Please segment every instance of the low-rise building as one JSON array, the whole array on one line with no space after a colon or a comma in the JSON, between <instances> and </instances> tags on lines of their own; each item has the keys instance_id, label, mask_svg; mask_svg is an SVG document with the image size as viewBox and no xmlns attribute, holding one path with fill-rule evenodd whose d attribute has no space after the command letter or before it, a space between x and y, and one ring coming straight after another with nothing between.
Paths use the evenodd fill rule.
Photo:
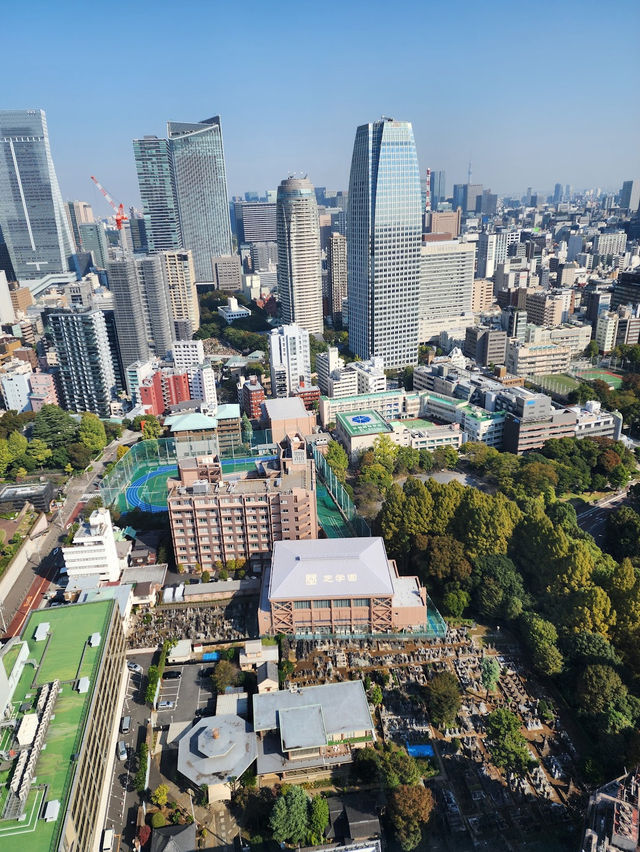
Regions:
<instances>
[{"instance_id":1,"label":"low-rise building","mask_svg":"<svg viewBox=\"0 0 640 852\"><path fill-rule=\"evenodd\" d=\"M306 410L304 403L300 397L290 397L278 399L266 399L261 406L262 421L271 432L272 442L279 442L283 440L289 435L310 435L318 422L315 412Z\"/></svg>"},{"instance_id":2,"label":"low-rise building","mask_svg":"<svg viewBox=\"0 0 640 852\"><path fill-rule=\"evenodd\" d=\"M234 297L228 297L226 306L219 306L217 310L218 314L223 317L227 324L227 326L240 319L251 317L251 311L243 306L239 305L238 300Z\"/></svg>"},{"instance_id":3,"label":"low-rise building","mask_svg":"<svg viewBox=\"0 0 640 852\"><path fill-rule=\"evenodd\" d=\"M217 455L219 451L218 438L218 423L217 419L199 412L192 412L183 414L176 414L165 418L164 424L169 427L172 437L175 441L176 453L178 460L189 456L206 455Z\"/></svg>"},{"instance_id":4,"label":"low-rise building","mask_svg":"<svg viewBox=\"0 0 640 852\"><path fill-rule=\"evenodd\" d=\"M577 406L566 409L576 414L575 437L580 438L592 437L596 436L612 438L614 440L620 440L623 422L622 415L617 411L610 412L602 409L600 401L592 400L586 402L583 407Z\"/></svg>"},{"instance_id":5,"label":"low-rise building","mask_svg":"<svg viewBox=\"0 0 640 852\"><path fill-rule=\"evenodd\" d=\"M507 414L504 425L504 432L503 449L509 452L517 454L542 447L547 440L565 437L573 437L576 433L577 414L569 409L553 410L550 414L539 419L523 419L511 413Z\"/></svg>"},{"instance_id":6,"label":"low-rise building","mask_svg":"<svg viewBox=\"0 0 640 852\"><path fill-rule=\"evenodd\" d=\"M328 775L337 766L351 763L356 750L376 741L375 731L362 680L303 687L293 686L289 689L255 694L253 698L254 729L257 735L257 772L261 784L267 785L276 780L302 780Z\"/></svg>"},{"instance_id":7,"label":"low-rise building","mask_svg":"<svg viewBox=\"0 0 640 852\"><path fill-rule=\"evenodd\" d=\"M28 502L37 509L46 513L50 511L50 505L56 493L52 482L48 481L43 483L32 483L9 485L0 488L0 505L3 511L20 511Z\"/></svg>"},{"instance_id":8,"label":"low-rise building","mask_svg":"<svg viewBox=\"0 0 640 852\"><path fill-rule=\"evenodd\" d=\"M509 343L507 353L507 368L510 373L523 376L545 375L564 372L568 369L571 359L571 350L567 347L550 343L532 344L527 344L514 340Z\"/></svg>"},{"instance_id":9,"label":"low-rise building","mask_svg":"<svg viewBox=\"0 0 640 852\"><path fill-rule=\"evenodd\" d=\"M118 580L122 571L126 566L127 560L119 557L109 510L104 507L93 510L88 522L81 524L74 536L72 544L63 548L63 553L65 568L69 577L85 576L97 574L103 582L114 582Z\"/></svg>"},{"instance_id":10,"label":"low-rise building","mask_svg":"<svg viewBox=\"0 0 640 852\"><path fill-rule=\"evenodd\" d=\"M402 631L425 631L427 621L427 594L417 577L399 576L395 562L388 559L383 538L366 538L327 539L315 541L274 541L272 558L263 574L258 620L260 634L276 635L280 633L296 636L387 633Z\"/></svg>"}]
</instances>

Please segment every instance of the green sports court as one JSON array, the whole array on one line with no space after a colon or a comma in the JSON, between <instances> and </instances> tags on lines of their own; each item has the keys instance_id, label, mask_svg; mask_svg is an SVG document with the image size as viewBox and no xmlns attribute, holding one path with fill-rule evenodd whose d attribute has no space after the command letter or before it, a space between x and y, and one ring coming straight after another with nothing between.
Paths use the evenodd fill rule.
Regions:
<instances>
[{"instance_id":1,"label":"green sports court","mask_svg":"<svg viewBox=\"0 0 640 852\"><path fill-rule=\"evenodd\" d=\"M601 369L590 369L576 373L577 377L586 381L592 381L599 380L605 382L616 390L620 388L622 384L623 378L621 374L607 370Z\"/></svg>"}]
</instances>

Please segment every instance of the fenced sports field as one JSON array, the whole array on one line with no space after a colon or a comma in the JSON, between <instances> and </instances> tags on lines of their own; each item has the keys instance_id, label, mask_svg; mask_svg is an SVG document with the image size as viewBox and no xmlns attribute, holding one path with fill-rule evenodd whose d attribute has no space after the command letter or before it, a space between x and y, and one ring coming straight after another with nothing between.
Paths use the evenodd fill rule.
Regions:
<instances>
[{"instance_id":1,"label":"fenced sports field","mask_svg":"<svg viewBox=\"0 0 640 852\"><path fill-rule=\"evenodd\" d=\"M576 372L576 377L587 381L601 380L605 382L616 390L621 387L623 378L621 374L605 369L598 369L594 368Z\"/></svg>"}]
</instances>

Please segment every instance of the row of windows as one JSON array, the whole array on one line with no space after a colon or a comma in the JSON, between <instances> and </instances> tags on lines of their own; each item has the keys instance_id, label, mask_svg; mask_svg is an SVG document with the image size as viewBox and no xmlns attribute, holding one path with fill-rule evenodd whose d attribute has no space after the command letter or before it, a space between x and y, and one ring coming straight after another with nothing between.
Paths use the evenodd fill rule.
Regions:
<instances>
[{"instance_id":1,"label":"row of windows","mask_svg":"<svg viewBox=\"0 0 640 852\"><path fill-rule=\"evenodd\" d=\"M370 598L355 598L353 599L318 600L302 600L294 601L294 609L311 609L313 605L313 609L328 609L333 603L333 608L358 607L369 607L370 603Z\"/></svg>"}]
</instances>

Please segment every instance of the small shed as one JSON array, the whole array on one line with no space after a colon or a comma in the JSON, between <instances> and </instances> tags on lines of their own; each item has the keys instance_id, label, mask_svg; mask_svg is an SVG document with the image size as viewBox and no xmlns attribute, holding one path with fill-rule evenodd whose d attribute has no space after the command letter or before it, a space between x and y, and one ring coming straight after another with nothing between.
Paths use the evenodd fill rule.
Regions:
<instances>
[{"instance_id":1,"label":"small shed","mask_svg":"<svg viewBox=\"0 0 640 852\"><path fill-rule=\"evenodd\" d=\"M77 683L77 689L78 693L83 694L87 693L89 691L90 683L90 679L87 677L81 677Z\"/></svg>"},{"instance_id":2,"label":"small shed","mask_svg":"<svg viewBox=\"0 0 640 852\"><path fill-rule=\"evenodd\" d=\"M91 634L88 641L90 647L99 647L101 640L101 634L97 632Z\"/></svg>"},{"instance_id":3,"label":"small shed","mask_svg":"<svg viewBox=\"0 0 640 852\"><path fill-rule=\"evenodd\" d=\"M191 640L187 639L178 640L178 641L174 647L169 652L167 659L169 663L182 663L191 660L192 648Z\"/></svg>"},{"instance_id":4,"label":"small shed","mask_svg":"<svg viewBox=\"0 0 640 852\"><path fill-rule=\"evenodd\" d=\"M41 622L37 627L34 634L34 640L37 642L44 641L47 637L49 633L50 627L50 622Z\"/></svg>"},{"instance_id":5,"label":"small shed","mask_svg":"<svg viewBox=\"0 0 640 852\"><path fill-rule=\"evenodd\" d=\"M59 800L52 800L47 803L44 812L44 818L46 822L53 822L57 821L59 815L60 809L60 804Z\"/></svg>"},{"instance_id":6,"label":"small shed","mask_svg":"<svg viewBox=\"0 0 640 852\"><path fill-rule=\"evenodd\" d=\"M257 679L258 693L273 692L279 690L279 678L278 667L272 660L261 664L257 669Z\"/></svg>"}]
</instances>

